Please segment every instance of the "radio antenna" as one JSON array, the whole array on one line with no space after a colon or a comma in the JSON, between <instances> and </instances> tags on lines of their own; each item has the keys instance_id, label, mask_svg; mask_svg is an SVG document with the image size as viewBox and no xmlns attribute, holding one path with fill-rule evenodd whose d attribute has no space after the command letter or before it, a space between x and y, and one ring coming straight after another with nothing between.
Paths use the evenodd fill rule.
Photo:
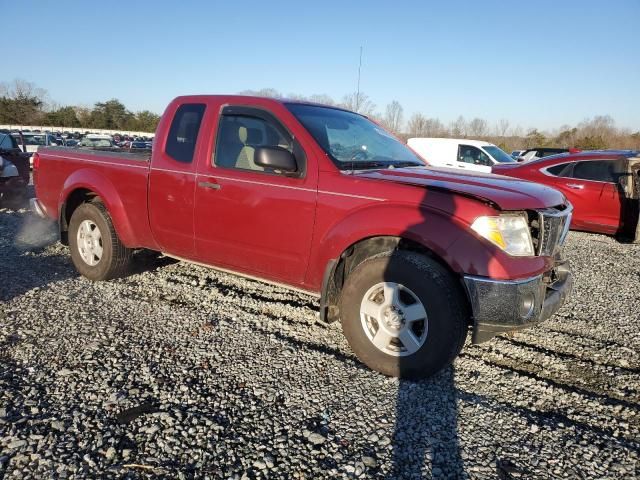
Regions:
<instances>
[{"instance_id":1,"label":"radio antenna","mask_svg":"<svg viewBox=\"0 0 640 480\"><path fill-rule=\"evenodd\" d=\"M357 89L355 105L355 111L358 112L360 105L359 106L360 100L360 86L361 72L362 58L363 48L361 45L360 47L359 64L358 68Z\"/></svg>"}]
</instances>

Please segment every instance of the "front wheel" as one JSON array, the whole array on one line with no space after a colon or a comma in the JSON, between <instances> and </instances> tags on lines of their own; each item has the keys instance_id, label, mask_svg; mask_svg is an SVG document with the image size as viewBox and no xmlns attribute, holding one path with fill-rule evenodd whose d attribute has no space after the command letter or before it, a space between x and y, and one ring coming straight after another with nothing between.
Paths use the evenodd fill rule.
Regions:
<instances>
[{"instance_id":1,"label":"front wheel","mask_svg":"<svg viewBox=\"0 0 640 480\"><path fill-rule=\"evenodd\" d=\"M104 205L98 202L82 203L73 213L69 225L69 242L72 260L78 272L87 278L95 281L112 279L122 276L128 271L131 262L132 250L127 248L120 242L109 214Z\"/></svg>"},{"instance_id":2,"label":"front wheel","mask_svg":"<svg viewBox=\"0 0 640 480\"><path fill-rule=\"evenodd\" d=\"M364 260L348 275L341 293L340 308L343 331L350 345L359 359L369 367L386 375L412 379L429 377L453 361L460 351L465 341L468 327L468 310L466 300L460 286L446 269L429 257L409 251L385 252Z\"/></svg>"}]
</instances>

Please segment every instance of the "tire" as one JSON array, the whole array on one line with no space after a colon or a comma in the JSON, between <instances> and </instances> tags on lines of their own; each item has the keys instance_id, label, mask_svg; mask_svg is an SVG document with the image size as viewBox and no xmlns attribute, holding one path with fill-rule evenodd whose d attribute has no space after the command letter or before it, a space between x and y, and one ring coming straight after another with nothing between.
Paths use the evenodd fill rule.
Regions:
<instances>
[{"instance_id":1,"label":"tire","mask_svg":"<svg viewBox=\"0 0 640 480\"><path fill-rule=\"evenodd\" d=\"M366 259L351 271L344 284L340 300L340 312L344 334L357 357L370 368L386 375L410 379L426 378L435 374L453 361L464 345L469 325L468 303L460 285L448 271L435 261L423 255L407 251L395 251L382 253ZM385 306L390 298L400 299L393 307ZM410 317L425 319L411 321ZM387 327L380 330L380 323ZM403 335L394 339L393 334ZM397 292L397 297L392 294L386 292ZM374 311L372 316L366 311ZM374 341L383 346L379 348Z\"/></svg>"},{"instance_id":2,"label":"tire","mask_svg":"<svg viewBox=\"0 0 640 480\"><path fill-rule=\"evenodd\" d=\"M124 246L120 241L114 228L110 215L102 203L96 201L89 203L82 203L73 213L69 225L69 244L73 263L78 272L87 278L94 281L107 280L123 276L129 271L132 255L132 250ZM79 230L83 229L82 235L87 238L87 226L91 230L92 243L89 247L80 237ZM96 255L99 249L92 246L97 244L101 249L100 255Z\"/></svg>"}]
</instances>

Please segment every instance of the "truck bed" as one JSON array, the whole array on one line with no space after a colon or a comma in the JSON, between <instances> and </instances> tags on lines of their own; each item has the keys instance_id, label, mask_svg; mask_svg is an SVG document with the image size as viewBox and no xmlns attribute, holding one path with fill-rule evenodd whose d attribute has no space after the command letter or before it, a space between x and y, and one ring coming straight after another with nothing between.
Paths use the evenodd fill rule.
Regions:
<instances>
[{"instance_id":1,"label":"truck bed","mask_svg":"<svg viewBox=\"0 0 640 480\"><path fill-rule=\"evenodd\" d=\"M58 210L61 194L63 199L68 198L73 192L87 189L97 193L112 211L126 211L131 225L129 231L118 232L130 247L151 246L155 244L150 230L147 209L147 187L150 162L150 154L81 148L57 147L48 147L38 150L39 164L34 170L34 181L36 188L36 194L42 203L48 216L54 219L63 221L64 212ZM108 205L115 201L120 205Z\"/></svg>"}]
</instances>

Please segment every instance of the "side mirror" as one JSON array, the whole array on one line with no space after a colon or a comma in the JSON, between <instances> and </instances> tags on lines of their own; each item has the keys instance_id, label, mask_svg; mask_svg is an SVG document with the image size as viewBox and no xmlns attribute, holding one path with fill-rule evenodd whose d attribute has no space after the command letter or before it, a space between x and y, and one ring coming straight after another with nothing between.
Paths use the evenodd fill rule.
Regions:
<instances>
[{"instance_id":1,"label":"side mirror","mask_svg":"<svg viewBox=\"0 0 640 480\"><path fill-rule=\"evenodd\" d=\"M292 153L284 148L273 146L275 147L256 147L254 155L254 161L256 165L269 169L287 172L297 172L297 163Z\"/></svg>"}]
</instances>

